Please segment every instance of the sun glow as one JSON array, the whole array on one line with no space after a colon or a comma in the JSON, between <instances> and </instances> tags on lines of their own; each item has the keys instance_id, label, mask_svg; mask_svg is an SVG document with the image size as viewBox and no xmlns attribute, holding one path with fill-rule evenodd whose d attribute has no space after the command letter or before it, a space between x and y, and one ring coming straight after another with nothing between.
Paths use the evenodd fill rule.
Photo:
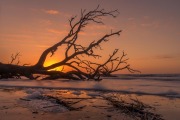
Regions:
<instances>
[{"instance_id":1,"label":"sun glow","mask_svg":"<svg viewBox=\"0 0 180 120\"><path fill-rule=\"evenodd\" d=\"M48 60L44 63L44 67L50 66L51 65L55 63L57 63L57 61L55 60ZM53 70L58 71L62 71L63 67L61 66L59 67L57 67L53 69L47 70L50 71L55 71Z\"/></svg>"}]
</instances>

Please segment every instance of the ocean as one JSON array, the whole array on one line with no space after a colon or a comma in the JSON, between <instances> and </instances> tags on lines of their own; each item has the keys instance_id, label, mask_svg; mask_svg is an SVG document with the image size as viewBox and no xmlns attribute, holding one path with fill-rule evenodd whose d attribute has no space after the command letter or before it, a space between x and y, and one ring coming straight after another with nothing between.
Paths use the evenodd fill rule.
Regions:
<instances>
[{"instance_id":1,"label":"ocean","mask_svg":"<svg viewBox=\"0 0 180 120\"><path fill-rule=\"evenodd\" d=\"M9 87L28 88L47 88L56 89L85 90L103 91L106 92L119 92L128 94L149 95L155 95L160 96L180 98L180 74L116 74L117 77L103 77L103 80L99 81L85 81L67 80L63 79L53 80L38 80L18 79L1 79L0 82L0 87Z\"/></svg>"}]
</instances>

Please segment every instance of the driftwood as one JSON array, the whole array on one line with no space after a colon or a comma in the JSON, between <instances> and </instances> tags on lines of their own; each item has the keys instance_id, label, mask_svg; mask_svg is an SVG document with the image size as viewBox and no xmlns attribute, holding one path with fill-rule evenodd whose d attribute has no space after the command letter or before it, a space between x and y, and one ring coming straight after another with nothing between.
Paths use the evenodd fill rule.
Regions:
<instances>
[{"instance_id":1,"label":"driftwood","mask_svg":"<svg viewBox=\"0 0 180 120\"><path fill-rule=\"evenodd\" d=\"M106 34L99 39L95 41L91 41L88 46L84 46L78 43L78 37L83 29L88 25L92 23L99 24L103 24L102 18L109 16L114 18L120 13L116 10L112 11L106 11L98 7L91 11L86 12L86 10L81 10L81 13L79 17L75 16L70 19L69 22L70 29L67 35L61 40L48 48L40 55L39 59L35 65L19 65L19 53L11 56L12 59L10 63L6 64L4 63L0 63L0 78L21 78L22 75L30 79L35 79L39 77L35 77L34 74L47 75L49 76L43 79L55 79L62 78L83 80L88 79L92 79L99 80L101 75L107 76L111 75L111 73L125 69L129 70L131 72L140 72L130 68L130 66L127 62L126 55L124 52L120 57L117 57L118 49L115 49L108 59L101 63L97 63L93 61L85 60L80 56L85 56L85 58L90 57L94 57L95 60L103 56L96 54L95 49L101 49L101 43L109 41L110 37L115 36L119 36L122 31L121 30L113 32L112 29L110 33ZM58 62L51 65L45 67L44 64L48 55L53 56L59 47L63 47L67 47L65 53L61 53L66 57ZM64 68L68 67L71 69L67 72L51 70L60 66Z\"/></svg>"}]
</instances>

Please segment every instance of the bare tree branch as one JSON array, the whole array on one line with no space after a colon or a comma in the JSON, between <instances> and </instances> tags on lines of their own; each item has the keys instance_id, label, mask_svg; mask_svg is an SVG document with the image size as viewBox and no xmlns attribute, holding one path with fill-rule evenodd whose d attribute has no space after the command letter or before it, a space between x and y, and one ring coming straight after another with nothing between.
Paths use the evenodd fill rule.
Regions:
<instances>
[{"instance_id":1,"label":"bare tree branch","mask_svg":"<svg viewBox=\"0 0 180 120\"><path fill-rule=\"evenodd\" d=\"M108 42L112 36L119 36L122 31L120 30L116 31L112 31L108 33L96 40L90 41L89 45L85 46L78 42L80 33L82 32L85 27L92 23L99 24L104 24L103 19L101 18L107 17L111 17L115 18L119 14L118 10L110 11L106 11L98 6L93 10L90 11L82 10L81 9L80 16L75 16L69 19L69 31L66 36L55 44L43 51L38 60L36 64L31 66L24 65L22 66L18 65L19 63L19 53L11 56L11 64L5 64L0 63L0 78L7 77L7 78L12 77L25 76L31 79L35 79L38 77L34 77L34 74L43 74L49 76L43 79L55 79L59 78L78 79L100 79L100 75L109 75L114 72L126 69L133 73L140 71L132 69L128 63L128 59L126 58L126 54L123 52L121 57L117 57L118 49L115 49L111 55L110 54L107 60L102 60L101 63L97 63L86 58L92 58L97 59L102 58L102 54L97 54L96 50L102 50L102 43ZM51 58L60 47L66 46L65 52L61 56L65 56L62 60L45 67L44 64L49 54ZM58 67L62 67L62 70L58 71L53 70ZM16 65L11 65L16 60L18 60ZM67 66L70 69L66 72L64 72Z\"/></svg>"},{"instance_id":2,"label":"bare tree branch","mask_svg":"<svg viewBox=\"0 0 180 120\"><path fill-rule=\"evenodd\" d=\"M10 64L11 64L15 61L17 60L17 63L15 64L19 64L20 63L19 59L20 53L16 53L15 56L13 53L11 56L11 60Z\"/></svg>"}]
</instances>

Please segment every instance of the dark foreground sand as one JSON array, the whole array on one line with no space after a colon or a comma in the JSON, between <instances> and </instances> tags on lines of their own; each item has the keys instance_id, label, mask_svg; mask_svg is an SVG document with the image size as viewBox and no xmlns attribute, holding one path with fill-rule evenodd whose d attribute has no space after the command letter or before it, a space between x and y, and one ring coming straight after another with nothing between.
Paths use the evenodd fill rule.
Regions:
<instances>
[{"instance_id":1,"label":"dark foreground sand","mask_svg":"<svg viewBox=\"0 0 180 120\"><path fill-rule=\"evenodd\" d=\"M74 90L59 90L39 89L23 88L19 89L15 88L0 88L0 120L134 120L133 116L121 112L122 111L115 108L106 100L102 96L106 95L106 96L114 94L120 98L122 98L126 101L131 100L128 98L134 98L139 100L146 104L147 104L155 108L154 112L157 114L161 114L163 119L172 120L180 120L180 98L174 98L172 99L163 97L155 96L147 96L143 95L143 96L136 95L115 93L111 92L112 93L94 91ZM44 95L54 97L61 99L67 103L71 104L72 108L78 108L75 110L68 110L66 107L60 106L56 104L52 104L52 99L41 98L41 95Z\"/></svg>"}]
</instances>

